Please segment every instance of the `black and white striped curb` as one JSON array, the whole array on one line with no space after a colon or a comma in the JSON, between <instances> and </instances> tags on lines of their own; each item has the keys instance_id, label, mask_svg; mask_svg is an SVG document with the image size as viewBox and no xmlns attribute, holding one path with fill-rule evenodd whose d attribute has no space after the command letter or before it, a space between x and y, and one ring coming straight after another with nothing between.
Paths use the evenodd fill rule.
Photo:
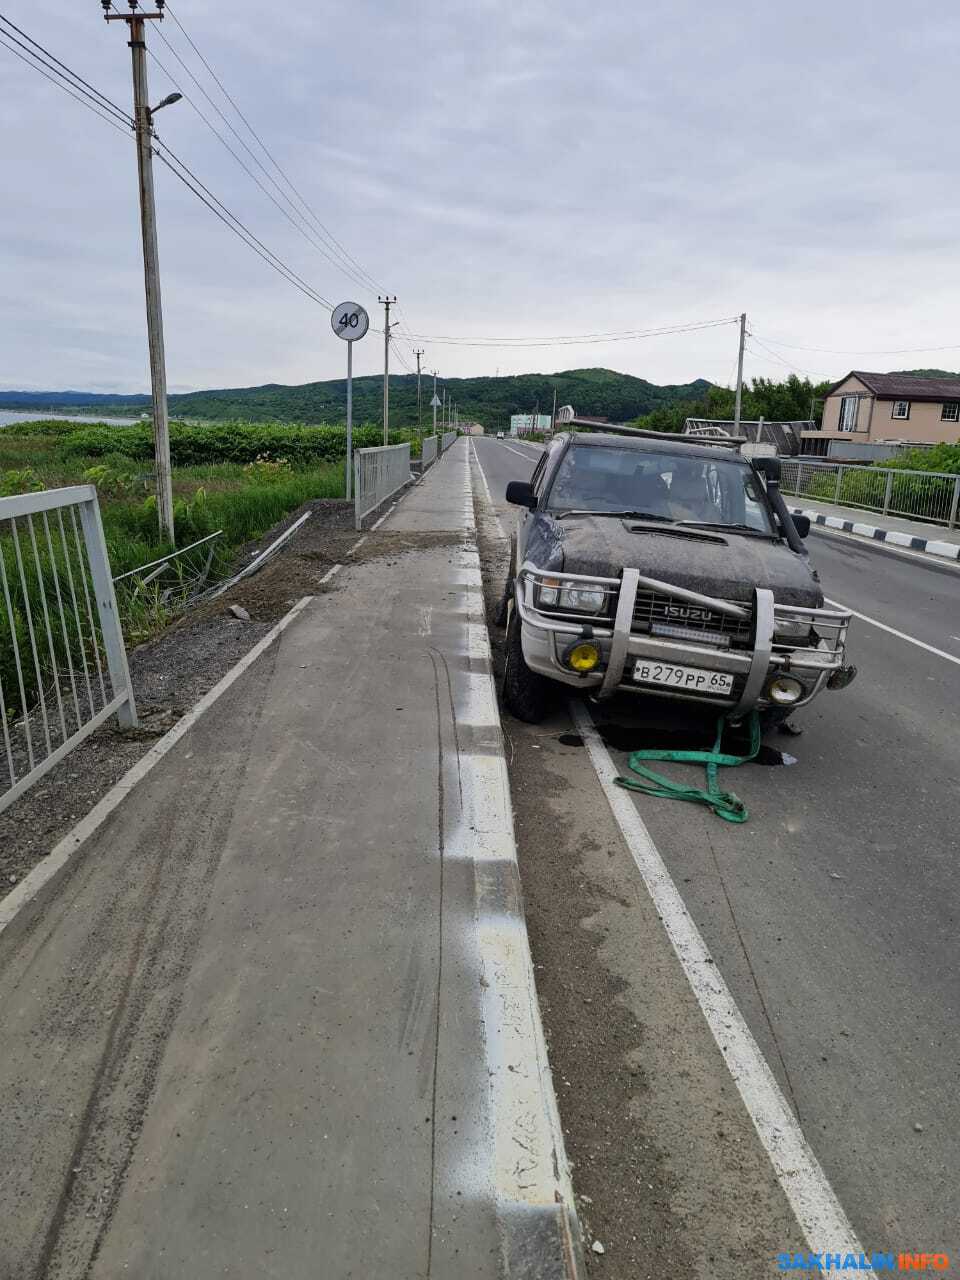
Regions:
<instances>
[{"instance_id":1,"label":"black and white striped curb","mask_svg":"<svg viewBox=\"0 0 960 1280\"><path fill-rule=\"evenodd\" d=\"M880 542L884 542L960 562L960 544L925 538L860 522L856 522L829 515L810 509L790 507L792 515L804 515L810 518L811 523L863 536Z\"/></svg>"}]
</instances>

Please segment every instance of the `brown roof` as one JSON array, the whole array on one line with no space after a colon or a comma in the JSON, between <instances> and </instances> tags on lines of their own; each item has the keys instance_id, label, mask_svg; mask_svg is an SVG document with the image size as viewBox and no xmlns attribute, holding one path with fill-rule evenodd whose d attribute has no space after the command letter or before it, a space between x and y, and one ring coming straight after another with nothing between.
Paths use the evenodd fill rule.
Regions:
<instances>
[{"instance_id":1,"label":"brown roof","mask_svg":"<svg viewBox=\"0 0 960 1280\"><path fill-rule=\"evenodd\" d=\"M924 377L901 373L880 373L852 370L846 377L832 386L827 394L833 394L840 385L850 377L856 377L881 399L906 399L920 401L960 400L960 375L949 377Z\"/></svg>"}]
</instances>

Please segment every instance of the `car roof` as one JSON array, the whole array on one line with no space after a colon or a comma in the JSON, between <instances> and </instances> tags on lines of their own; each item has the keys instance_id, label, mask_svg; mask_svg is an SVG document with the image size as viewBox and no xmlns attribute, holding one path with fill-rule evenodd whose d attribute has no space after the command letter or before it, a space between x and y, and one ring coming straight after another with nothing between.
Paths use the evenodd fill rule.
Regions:
<instances>
[{"instance_id":1,"label":"car roof","mask_svg":"<svg viewBox=\"0 0 960 1280\"><path fill-rule=\"evenodd\" d=\"M719 456L742 465L749 465L736 448L722 449L716 445L704 445L691 442L689 437L663 434L659 439L650 434L634 435L588 431L565 433L573 443L595 447L614 447L669 454L679 454L690 457L714 460Z\"/></svg>"}]
</instances>

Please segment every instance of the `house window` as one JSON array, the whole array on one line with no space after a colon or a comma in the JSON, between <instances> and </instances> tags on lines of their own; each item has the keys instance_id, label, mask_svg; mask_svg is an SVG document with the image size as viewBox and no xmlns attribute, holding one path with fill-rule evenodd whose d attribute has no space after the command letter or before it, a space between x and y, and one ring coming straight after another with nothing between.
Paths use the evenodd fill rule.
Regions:
<instances>
[{"instance_id":1,"label":"house window","mask_svg":"<svg viewBox=\"0 0 960 1280\"><path fill-rule=\"evenodd\" d=\"M942 406L941 421L956 422L960 421L960 402L945 402Z\"/></svg>"},{"instance_id":2,"label":"house window","mask_svg":"<svg viewBox=\"0 0 960 1280\"><path fill-rule=\"evenodd\" d=\"M860 397L855 395L842 397L838 427L839 431L852 432L856 430L857 417Z\"/></svg>"},{"instance_id":3,"label":"house window","mask_svg":"<svg viewBox=\"0 0 960 1280\"><path fill-rule=\"evenodd\" d=\"M905 420L910 418L910 401L904 400L899 400L894 402L891 417L895 419Z\"/></svg>"}]
</instances>

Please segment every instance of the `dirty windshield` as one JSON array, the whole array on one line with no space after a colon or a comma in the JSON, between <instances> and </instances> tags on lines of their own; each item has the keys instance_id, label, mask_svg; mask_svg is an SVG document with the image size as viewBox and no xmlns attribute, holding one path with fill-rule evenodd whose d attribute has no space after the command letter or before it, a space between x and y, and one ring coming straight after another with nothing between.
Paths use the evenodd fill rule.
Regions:
<instances>
[{"instance_id":1,"label":"dirty windshield","mask_svg":"<svg viewBox=\"0 0 960 1280\"><path fill-rule=\"evenodd\" d=\"M627 448L604 446L574 445L565 453L550 491L548 509L555 513L567 511L616 512L623 511L661 521L741 529L769 535L774 533L758 481L751 469L740 461L721 456L707 459Z\"/></svg>"}]
</instances>

